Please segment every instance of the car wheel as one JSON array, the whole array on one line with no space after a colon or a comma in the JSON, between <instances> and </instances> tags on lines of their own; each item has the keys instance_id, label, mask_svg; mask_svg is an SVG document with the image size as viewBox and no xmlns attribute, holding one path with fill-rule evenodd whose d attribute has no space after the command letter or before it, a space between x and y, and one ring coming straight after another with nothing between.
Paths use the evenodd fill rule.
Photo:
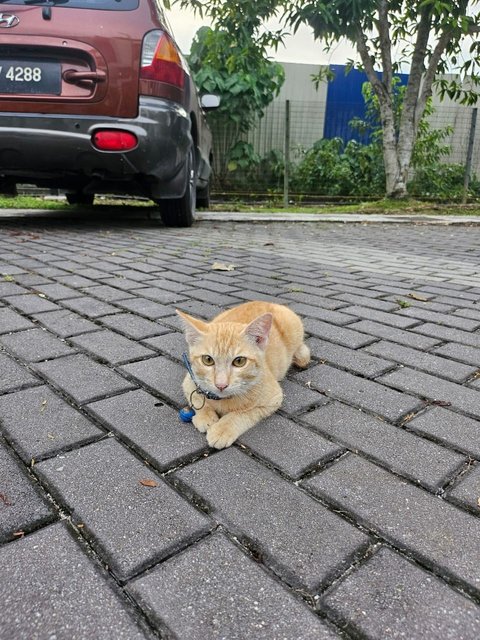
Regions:
<instances>
[{"instance_id":1,"label":"car wheel","mask_svg":"<svg viewBox=\"0 0 480 640\"><path fill-rule=\"evenodd\" d=\"M202 189L197 191L196 203L199 208L210 209L210 185L209 183Z\"/></svg>"},{"instance_id":2,"label":"car wheel","mask_svg":"<svg viewBox=\"0 0 480 640\"><path fill-rule=\"evenodd\" d=\"M188 178L187 185L184 195L180 198L171 199L167 199L159 201L161 218L166 227L190 227L193 223L195 215L196 201L196 174L194 158L194 150L192 145L187 156L187 174Z\"/></svg>"},{"instance_id":3,"label":"car wheel","mask_svg":"<svg viewBox=\"0 0 480 640\"><path fill-rule=\"evenodd\" d=\"M89 206L93 205L94 199L94 194L85 194L81 192L74 192L70 193L66 193L66 197L67 201L70 205L84 205Z\"/></svg>"}]
</instances>

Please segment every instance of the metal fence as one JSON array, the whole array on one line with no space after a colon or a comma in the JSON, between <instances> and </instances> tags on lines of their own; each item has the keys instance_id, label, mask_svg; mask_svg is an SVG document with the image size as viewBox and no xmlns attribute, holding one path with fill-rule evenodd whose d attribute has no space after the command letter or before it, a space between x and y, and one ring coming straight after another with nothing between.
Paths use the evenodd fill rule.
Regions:
<instances>
[{"instance_id":1,"label":"metal fence","mask_svg":"<svg viewBox=\"0 0 480 640\"><path fill-rule=\"evenodd\" d=\"M275 100L266 110L264 116L256 121L248 133L241 138L251 144L260 161L254 170L229 172L226 166L226 155L228 151L227 137L221 126L214 127L214 164L217 169L215 177L215 186L217 190L275 191L282 192L288 185L284 178L283 168L286 156L295 167L300 162L306 150L310 149L316 141L323 139L326 122L326 102L322 101L311 102L290 100L282 101ZM476 108L457 105L445 105L439 104L428 119L432 129L452 128L442 144L448 145L450 152L442 158L444 163L454 163L466 168L467 174L480 177L480 126L475 128ZM353 113L349 112L348 105L341 105L334 113L330 110L329 118L334 117L336 122L328 122L328 131L336 130L345 142L352 138L365 142L369 141L350 125Z\"/></svg>"}]
</instances>

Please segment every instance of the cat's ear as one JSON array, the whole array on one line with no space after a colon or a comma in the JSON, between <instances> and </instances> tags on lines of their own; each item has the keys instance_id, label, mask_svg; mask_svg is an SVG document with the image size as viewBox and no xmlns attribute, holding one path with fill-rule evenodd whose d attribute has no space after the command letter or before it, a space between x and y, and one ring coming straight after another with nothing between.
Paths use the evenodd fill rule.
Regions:
<instances>
[{"instance_id":1,"label":"cat's ear","mask_svg":"<svg viewBox=\"0 0 480 640\"><path fill-rule=\"evenodd\" d=\"M271 313L265 313L255 319L248 325L244 331L244 335L253 342L260 348L264 350L266 347L270 330L272 325L273 317Z\"/></svg>"},{"instance_id":2,"label":"cat's ear","mask_svg":"<svg viewBox=\"0 0 480 640\"><path fill-rule=\"evenodd\" d=\"M206 323L183 312L177 309L176 308L176 312L181 318L185 336L187 342L190 346L194 344L205 335L207 328Z\"/></svg>"}]
</instances>

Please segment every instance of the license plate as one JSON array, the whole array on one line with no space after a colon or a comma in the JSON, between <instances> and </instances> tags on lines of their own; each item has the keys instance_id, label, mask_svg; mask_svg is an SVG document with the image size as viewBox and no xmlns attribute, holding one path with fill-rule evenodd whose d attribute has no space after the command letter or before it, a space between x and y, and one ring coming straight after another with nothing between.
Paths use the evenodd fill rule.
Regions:
<instances>
[{"instance_id":1,"label":"license plate","mask_svg":"<svg viewBox=\"0 0 480 640\"><path fill-rule=\"evenodd\" d=\"M9 94L44 94L59 95L61 92L61 71L59 62L47 61L37 62L37 61L6 59L8 60L0 60L0 93Z\"/></svg>"}]
</instances>

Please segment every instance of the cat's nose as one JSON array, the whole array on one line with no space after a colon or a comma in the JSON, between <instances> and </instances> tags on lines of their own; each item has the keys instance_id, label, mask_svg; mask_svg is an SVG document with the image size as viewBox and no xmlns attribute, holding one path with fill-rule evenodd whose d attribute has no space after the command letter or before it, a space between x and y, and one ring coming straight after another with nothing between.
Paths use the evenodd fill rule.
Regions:
<instances>
[{"instance_id":1,"label":"cat's nose","mask_svg":"<svg viewBox=\"0 0 480 640\"><path fill-rule=\"evenodd\" d=\"M215 385L220 391L224 391L228 386L228 383L215 383Z\"/></svg>"}]
</instances>

